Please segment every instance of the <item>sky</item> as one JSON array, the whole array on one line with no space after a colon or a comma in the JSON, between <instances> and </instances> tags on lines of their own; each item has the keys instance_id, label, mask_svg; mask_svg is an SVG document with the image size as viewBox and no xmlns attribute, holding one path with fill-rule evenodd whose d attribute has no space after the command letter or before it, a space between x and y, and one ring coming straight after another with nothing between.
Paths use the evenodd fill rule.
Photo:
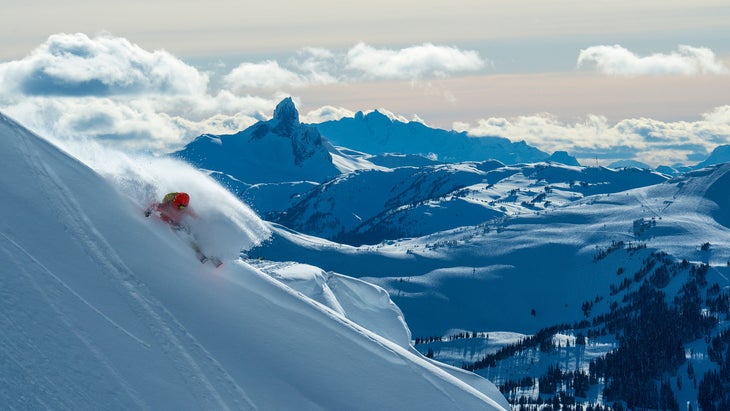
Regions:
<instances>
[{"instance_id":1,"label":"sky","mask_svg":"<svg viewBox=\"0 0 730 411\"><path fill-rule=\"evenodd\" d=\"M4 1L0 23L0 109L37 131L65 138L97 138L137 150L160 152L176 149L202 133L231 133L272 115L276 103L286 96L293 96L304 121L315 122L351 115L356 111L383 110L405 120L418 120L434 127L523 140L547 152L564 149L585 162L631 159L652 165L701 162L717 145L730 143L730 6L721 0L680 1L566 0L483 1L461 0L445 3L405 1L336 2L332 1L289 2L216 0L205 2L156 0L121 2L71 0L63 3L42 0L29 3Z\"/></svg>"}]
</instances>

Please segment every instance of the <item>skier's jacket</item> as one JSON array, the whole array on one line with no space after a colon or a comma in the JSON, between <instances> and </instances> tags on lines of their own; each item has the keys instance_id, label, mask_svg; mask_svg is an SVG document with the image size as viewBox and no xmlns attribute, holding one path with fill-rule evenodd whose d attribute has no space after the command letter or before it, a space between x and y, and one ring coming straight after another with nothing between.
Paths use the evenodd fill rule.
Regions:
<instances>
[{"instance_id":1,"label":"skier's jacket","mask_svg":"<svg viewBox=\"0 0 730 411\"><path fill-rule=\"evenodd\" d=\"M145 211L145 216L148 217L153 214L162 220L175 227L181 227L181 223L184 217L188 215L195 217L195 213L189 208L189 194L182 192L173 192L165 195L161 203L152 203Z\"/></svg>"}]
</instances>

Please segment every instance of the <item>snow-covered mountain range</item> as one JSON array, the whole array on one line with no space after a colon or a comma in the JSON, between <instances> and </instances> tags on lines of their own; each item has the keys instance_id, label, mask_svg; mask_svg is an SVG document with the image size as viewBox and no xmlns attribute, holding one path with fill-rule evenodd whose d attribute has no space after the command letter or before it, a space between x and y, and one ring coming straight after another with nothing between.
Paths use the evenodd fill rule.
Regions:
<instances>
[{"instance_id":1,"label":"snow-covered mountain range","mask_svg":"<svg viewBox=\"0 0 730 411\"><path fill-rule=\"evenodd\" d=\"M471 138L464 132L449 131L431 128L417 121L403 122L375 110L369 113L357 112L354 117L320 123L315 125L322 135L335 145L373 154L388 152L406 154L415 154L432 157L445 162L479 161L489 159L493 159L507 164L545 161L549 155L521 141L516 143L502 137L489 137Z\"/></svg>"},{"instance_id":2,"label":"snow-covered mountain range","mask_svg":"<svg viewBox=\"0 0 730 411\"><path fill-rule=\"evenodd\" d=\"M400 167L388 170L361 170L345 174L320 185L298 199L296 203L282 212L268 214L269 219L301 232L353 245L372 244L408 237L418 237L433 233L516 215L561 207L589 195L617 192L666 181L666 176L646 170L572 167L553 163L541 163L507 166L495 161L486 161L419 167Z\"/></svg>"},{"instance_id":3,"label":"snow-covered mountain range","mask_svg":"<svg viewBox=\"0 0 730 411\"><path fill-rule=\"evenodd\" d=\"M176 160L126 157L118 153L97 152L97 171L0 114L0 178L3 194L0 211L5 217L0 225L0 327L3 331L0 340L0 401L6 409L393 409L506 409L510 406L492 384L477 375L428 359L414 350L401 312L379 286L298 263L269 269L238 259L239 252L269 238L271 229L246 206L204 174ZM166 225L142 214L148 202L181 187L190 193L197 218L187 222L207 253L221 256L224 266L200 265L186 240Z\"/></svg>"},{"instance_id":4,"label":"snow-covered mountain range","mask_svg":"<svg viewBox=\"0 0 730 411\"><path fill-rule=\"evenodd\" d=\"M725 336L730 316L730 259L728 198L730 167L726 164L661 173L638 167L586 167L571 163L569 154L560 152L518 163L515 156L499 162L500 149L455 163L442 153L430 156L398 146L413 146L414 136L429 141L427 126L400 123L377 112L315 126L326 140L342 132L329 151L341 174L323 181L294 180L285 182L245 181L212 165L207 170L270 222L271 236L245 253L253 264L272 274L294 262L353 276L384 288L403 312L419 350L440 360L475 371L496 382L513 402L573 401L610 406L617 400L632 407L660 408L661 404L690 404L695 408L723 401L706 393L725 360L712 353L730 348ZM634 371L627 357L654 364ZM722 156L721 147L706 164L717 164ZM671 349L657 349L660 340L674 343ZM588 381L576 391L574 378ZM296 163L277 163L275 167L297 167ZM451 139L455 135L446 133L434 138ZM718 380L730 383L726 375Z\"/></svg>"},{"instance_id":5,"label":"snow-covered mountain range","mask_svg":"<svg viewBox=\"0 0 730 411\"><path fill-rule=\"evenodd\" d=\"M589 403L611 404L620 399L630 405L650 408L659 402L662 383L671 387L664 395L676 404L708 405L702 390L709 390L714 373L727 368L726 356L713 353L730 351L727 333L730 316L730 211L730 165L726 164L685 174L681 177L629 190L563 198L562 205L532 208L517 196L516 188L492 186L515 212L481 222L418 237L353 247L300 234L281 226L273 226L273 237L250 252L250 256L277 261L293 260L356 276L385 288L402 310L423 352L454 365L467 367L499 384L516 404L522 395L534 399L560 394ZM545 193L544 187L555 186L548 194L560 198L560 191L569 185L552 185L522 176L518 191ZM623 357L646 356L646 360L660 365L630 373ZM680 359L652 355L663 341L672 341ZM576 371L592 382L581 392L575 392L572 379ZM650 317L642 303L651 299L655 295L660 314ZM555 385L547 384L551 366L562 370ZM603 374L599 367L627 368L627 374ZM640 393L621 388L635 383ZM569 169L560 167L553 171L564 173ZM614 362L600 366L606 357Z\"/></svg>"}]
</instances>

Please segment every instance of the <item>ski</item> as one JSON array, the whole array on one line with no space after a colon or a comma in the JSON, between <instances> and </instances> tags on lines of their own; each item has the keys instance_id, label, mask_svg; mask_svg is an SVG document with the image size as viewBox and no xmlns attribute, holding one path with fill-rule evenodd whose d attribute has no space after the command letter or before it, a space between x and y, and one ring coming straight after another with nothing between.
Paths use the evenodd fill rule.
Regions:
<instances>
[{"instance_id":1,"label":"ski","mask_svg":"<svg viewBox=\"0 0 730 411\"><path fill-rule=\"evenodd\" d=\"M221 266L223 263L220 259L220 258L213 256L208 256L204 254L198 249L194 248L196 255L201 263L204 264L209 261L217 268Z\"/></svg>"},{"instance_id":2,"label":"ski","mask_svg":"<svg viewBox=\"0 0 730 411\"><path fill-rule=\"evenodd\" d=\"M217 257L210 257L209 259L216 268L218 268L224 263Z\"/></svg>"},{"instance_id":3,"label":"ski","mask_svg":"<svg viewBox=\"0 0 730 411\"><path fill-rule=\"evenodd\" d=\"M209 261L210 262L217 268L221 266L224 263L217 257L211 256L213 257L203 256L205 257L199 261L204 264Z\"/></svg>"}]
</instances>

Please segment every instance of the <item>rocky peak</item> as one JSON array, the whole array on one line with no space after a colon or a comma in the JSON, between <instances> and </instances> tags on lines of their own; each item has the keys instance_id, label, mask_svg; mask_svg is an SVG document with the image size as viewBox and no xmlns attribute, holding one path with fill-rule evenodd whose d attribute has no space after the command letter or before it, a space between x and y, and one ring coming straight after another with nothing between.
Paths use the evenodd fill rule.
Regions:
<instances>
[{"instance_id":1,"label":"rocky peak","mask_svg":"<svg viewBox=\"0 0 730 411\"><path fill-rule=\"evenodd\" d=\"M299 125L299 114L291 97L287 97L280 102L275 108L273 117L274 129L279 135L290 136L295 128Z\"/></svg>"}]
</instances>

